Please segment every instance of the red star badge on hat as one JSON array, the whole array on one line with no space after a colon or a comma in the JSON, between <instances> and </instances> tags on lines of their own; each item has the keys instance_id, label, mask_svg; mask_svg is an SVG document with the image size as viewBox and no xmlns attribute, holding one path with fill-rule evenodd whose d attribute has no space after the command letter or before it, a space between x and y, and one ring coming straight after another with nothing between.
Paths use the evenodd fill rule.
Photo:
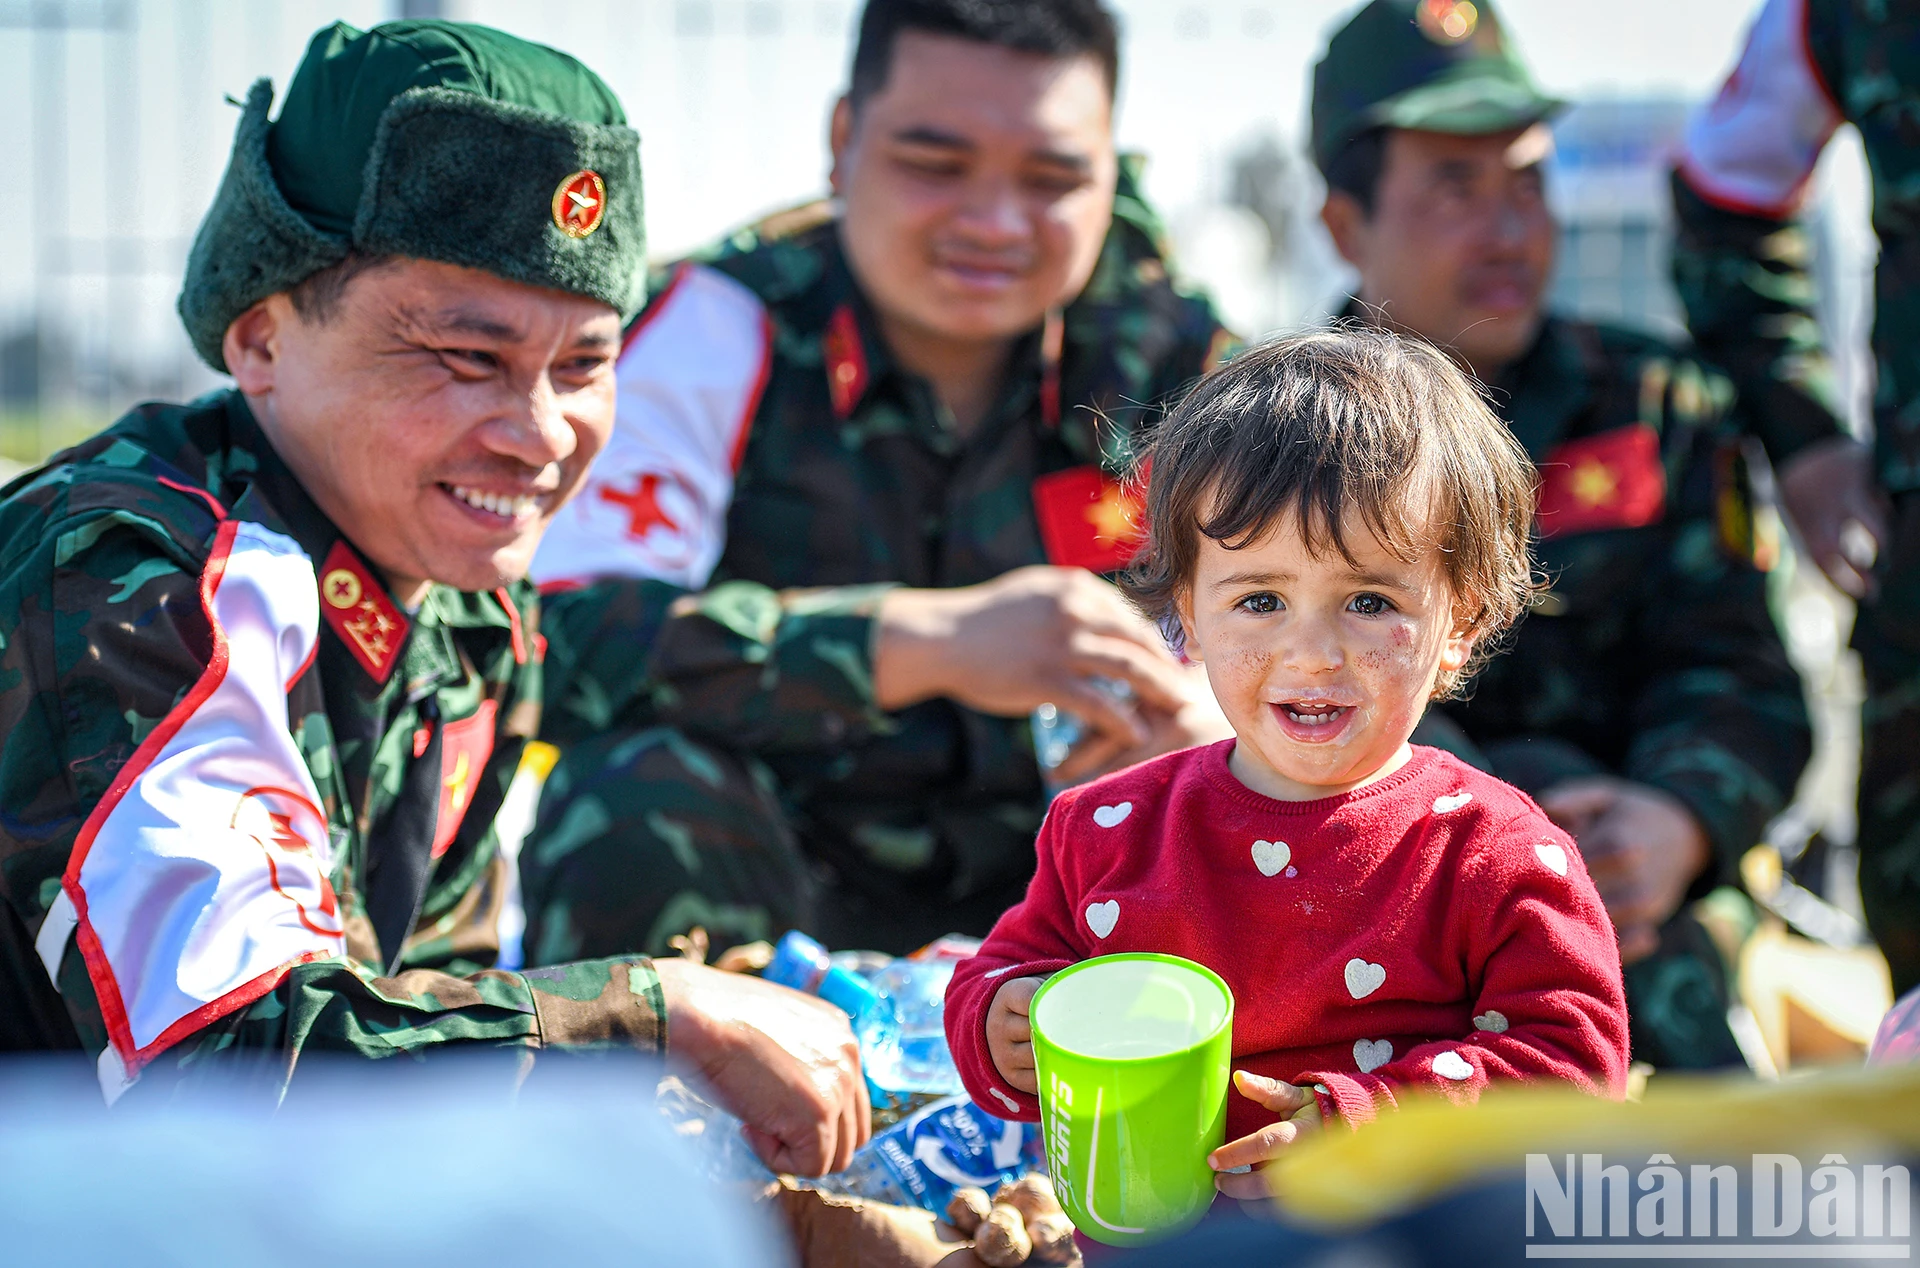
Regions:
<instances>
[{"instance_id":1,"label":"red star badge on hat","mask_svg":"<svg viewBox=\"0 0 1920 1268\"><path fill-rule=\"evenodd\" d=\"M605 184L600 175L590 169L582 169L567 177L555 191L552 202L552 217L557 227L570 237L578 239L587 237L599 227L603 219L606 201Z\"/></svg>"}]
</instances>

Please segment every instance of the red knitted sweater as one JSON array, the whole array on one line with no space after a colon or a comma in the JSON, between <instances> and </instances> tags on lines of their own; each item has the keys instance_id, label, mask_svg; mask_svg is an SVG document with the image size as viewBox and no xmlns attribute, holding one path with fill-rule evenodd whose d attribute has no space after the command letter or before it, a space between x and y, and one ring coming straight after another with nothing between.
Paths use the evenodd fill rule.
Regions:
<instances>
[{"instance_id":1,"label":"red knitted sweater","mask_svg":"<svg viewBox=\"0 0 1920 1268\"><path fill-rule=\"evenodd\" d=\"M959 1069L974 1100L1011 1118L1034 1119L1038 1104L1000 1079L988 1053L983 1025L994 994L1007 978L1047 974L1092 956L1129 951L1172 953L1200 962L1220 974L1234 993L1234 1066L1291 1082L1324 1086L1322 1108L1352 1125L1368 1120L1413 1088L1471 1101L1490 1080L1559 1079L1614 1098L1623 1093L1628 1063L1628 1026L1615 935L1573 842L1523 793L1439 750L1417 747L1402 770L1350 793L1307 802L1278 801L1249 790L1229 772L1230 741L1163 756L1059 795L1038 837L1038 869L1023 902L1003 915L976 956L960 965L947 992L946 1029ZM1230 1090L1227 1139L1248 1134L1274 1117Z\"/></svg>"}]
</instances>

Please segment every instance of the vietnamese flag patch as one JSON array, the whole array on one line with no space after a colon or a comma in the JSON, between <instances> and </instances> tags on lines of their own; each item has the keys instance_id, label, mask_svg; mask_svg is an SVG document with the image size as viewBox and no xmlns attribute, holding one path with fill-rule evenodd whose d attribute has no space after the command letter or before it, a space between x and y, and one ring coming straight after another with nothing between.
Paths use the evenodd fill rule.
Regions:
<instances>
[{"instance_id":1,"label":"vietnamese flag patch","mask_svg":"<svg viewBox=\"0 0 1920 1268\"><path fill-rule=\"evenodd\" d=\"M1660 455L1658 434L1647 424L1640 422L1558 445L1541 462L1537 512L1540 537L1544 539L1578 532L1643 526L1659 520L1665 508L1666 478Z\"/></svg>"},{"instance_id":2,"label":"vietnamese flag patch","mask_svg":"<svg viewBox=\"0 0 1920 1268\"><path fill-rule=\"evenodd\" d=\"M1096 572L1109 572L1126 567L1138 552L1145 538L1145 510L1138 490L1107 475L1098 467L1089 465L1051 473L1037 479L1032 486L1033 501L1047 559L1055 565L1083 567Z\"/></svg>"},{"instance_id":3,"label":"vietnamese flag patch","mask_svg":"<svg viewBox=\"0 0 1920 1268\"><path fill-rule=\"evenodd\" d=\"M496 728L497 704L493 699L483 699L477 712L470 717L444 724L442 732L442 773L440 801L431 858L439 859L450 846L478 789L483 771L492 754Z\"/></svg>"}]
</instances>

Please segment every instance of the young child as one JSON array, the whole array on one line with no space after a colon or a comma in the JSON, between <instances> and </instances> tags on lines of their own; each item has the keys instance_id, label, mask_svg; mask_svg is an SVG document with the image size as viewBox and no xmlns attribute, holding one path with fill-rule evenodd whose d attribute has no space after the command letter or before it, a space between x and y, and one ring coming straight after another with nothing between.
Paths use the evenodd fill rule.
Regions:
<instances>
[{"instance_id":1,"label":"young child","mask_svg":"<svg viewBox=\"0 0 1920 1268\"><path fill-rule=\"evenodd\" d=\"M1236 998L1227 1143L1209 1157L1220 1190L1241 1199L1268 1196L1259 1168L1323 1118L1359 1125L1416 1089L1472 1101L1491 1080L1563 1079L1596 1094L1623 1094L1629 1034L1615 934L1573 843L1525 794L1439 750L1407 743L1428 701L1450 695L1530 598L1533 474L1523 451L1457 368L1429 345L1357 328L1279 340L1244 353L1201 384L1158 430L1147 455L1149 540L1127 583L1133 599L1202 663L1236 738L1154 759L1060 794L1037 839L1037 871L1026 895L954 975L945 1005L948 1040L971 1096L1017 1120L1038 1116L1028 1005L1045 976L1081 959L1118 952L1177 953L1219 972Z\"/></svg>"}]
</instances>

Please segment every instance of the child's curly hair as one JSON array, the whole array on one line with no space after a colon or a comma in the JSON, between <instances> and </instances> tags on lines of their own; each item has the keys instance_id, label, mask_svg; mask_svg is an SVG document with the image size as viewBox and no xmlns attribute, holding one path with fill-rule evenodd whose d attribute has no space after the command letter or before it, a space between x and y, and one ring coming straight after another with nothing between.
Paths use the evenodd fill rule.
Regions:
<instances>
[{"instance_id":1,"label":"child's curly hair","mask_svg":"<svg viewBox=\"0 0 1920 1268\"><path fill-rule=\"evenodd\" d=\"M1435 698L1455 696L1526 607L1537 586L1530 542L1535 500L1535 472L1524 450L1491 410L1476 385L1441 352L1426 342L1355 324L1283 338L1248 349L1202 381L1151 433L1134 469L1147 482L1147 543L1122 582L1135 604L1176 642L1183 638L1176 606L1195 574L1200 533L1236 550L1258 540L1284 516L1296 511L1309 551L1332 549L1353 560L1341 525L1354 511L1387 551L1409 563L1438 548L1462 620L1480 636L1468 665L1436 683Z\"/></svg>"}]
</instances>

